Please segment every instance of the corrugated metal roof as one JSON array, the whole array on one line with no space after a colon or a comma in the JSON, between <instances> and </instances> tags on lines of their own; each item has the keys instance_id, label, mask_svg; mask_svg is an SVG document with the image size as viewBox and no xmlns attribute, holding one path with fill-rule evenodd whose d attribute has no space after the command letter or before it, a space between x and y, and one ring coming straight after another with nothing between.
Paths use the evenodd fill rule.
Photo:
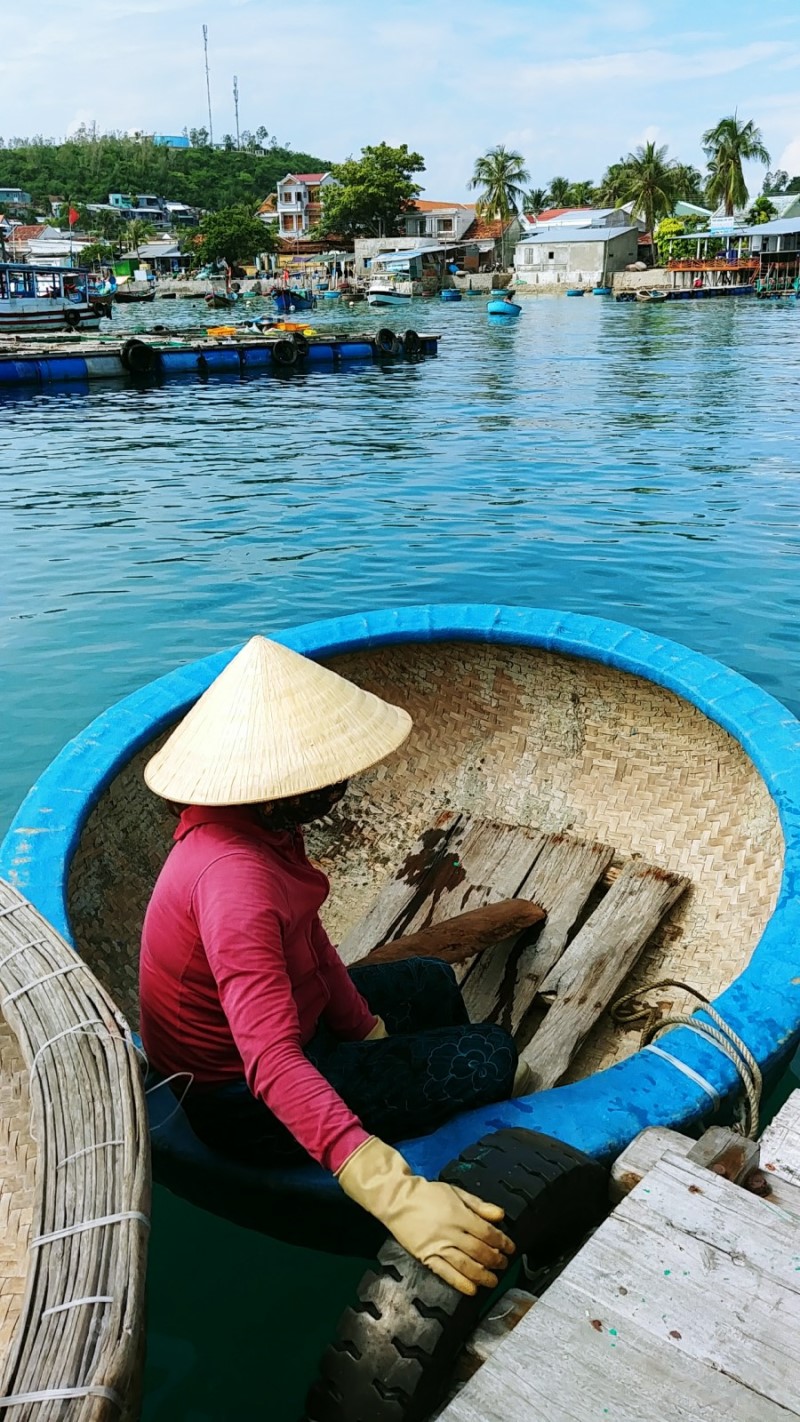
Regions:
<instances>
[{"instance_id":1,"label":"corrugated metal roof","mask_svg":"<svg viewBox=\"0 0 800 1422\"><path fill-rule=\"evenodd\" d=\"M738 227L732 232L718 235L780 235L792 233L800 233L800 213L799 215L789 218L778 218L764 223Z\"/></svg>"},{"instance_id":2,"label":"corrugated metal roof","mask_svg":"<svg viewBox=\"0 0 800 1422\"><path fill-rule=\"evenodd\" d=\"M583 244L587 242L609 241L620 236L640 231L637 227L625 226L602 227L594 225L585 227L570 226L549 228L538 230L521 239L520 245Z\"/></svg>"}]
</instances>

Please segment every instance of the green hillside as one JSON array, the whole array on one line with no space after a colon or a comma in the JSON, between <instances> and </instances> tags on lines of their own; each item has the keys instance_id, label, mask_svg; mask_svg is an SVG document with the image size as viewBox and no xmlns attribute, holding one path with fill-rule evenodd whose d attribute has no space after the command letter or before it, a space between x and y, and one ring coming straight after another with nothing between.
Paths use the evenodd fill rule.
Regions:
<instances>
[{"instance_id":1,"label":"green hillside","mask_svg":"<svg viewBox=\"0 0 800 1422\"><path fill-rule=\"evenodd\" d=\"M279 146L262 146L249 138L250 152L211 147L201 141L186 149L175 149L154 144L151 139L106 135L78 136L61 144L40 139L0 141L0 186L17 186L32 194L34 209L46 211L48 197L68 198L72 203L107 202L109 192L158 194L168 200L212 210L252 199L253 203L262 201L289 171L323 171L330 167L330 161Z\"/></svg>"}]
</instances>

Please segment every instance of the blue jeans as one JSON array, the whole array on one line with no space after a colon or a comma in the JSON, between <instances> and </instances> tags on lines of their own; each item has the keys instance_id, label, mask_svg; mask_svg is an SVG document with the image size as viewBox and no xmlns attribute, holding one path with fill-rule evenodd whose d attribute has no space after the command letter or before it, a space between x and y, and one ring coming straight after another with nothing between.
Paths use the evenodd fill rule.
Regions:
<instances>
[{"instance_id":1,"label":"blue jeans","mask_svg":"<svg viewBox=\"0 0 800 1422\"><path fill-rule=\"evenodd\" d=\"M359 1118L367 1131L389 1142L432 1132L458 1112L509 1098L518 1059L515 1043L505 1029L489 1024L471 1025L451 966L434 959L415 958L395 963L368 965L352 969L351 976L373 1011L384 1019L390 1037L370 1042L342 1042L322 1022L304 1050L308 1058ZM183 1104L196 1134L212 1147L240 1161L262 1165L302 1158L306 1152L242 1080L214 1088L190 1090Z\"/></svg>"}]
</instances>

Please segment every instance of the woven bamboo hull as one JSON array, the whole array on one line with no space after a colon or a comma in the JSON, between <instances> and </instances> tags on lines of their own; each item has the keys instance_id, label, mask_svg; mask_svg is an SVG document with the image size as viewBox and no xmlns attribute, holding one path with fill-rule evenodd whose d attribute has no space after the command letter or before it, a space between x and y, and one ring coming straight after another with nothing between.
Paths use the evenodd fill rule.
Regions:
<instances>
[{"instance_id":1,"label":"woven bamboo hull","mask_svg":"<svg viewBox=\"0 0 800 1422\"><path fill-rule=\"evenodd\" d=\"M335 942L365 913L386 878L401 864L411 844L446 809L612 844L622 862L634 855L688 877L692 886L648 945L625 990L653 978L678 977L713 998L735 983L722 1008L765 1066L777 1060L800 1031L800 1010L789 987L797 966L787 927L795 906L779 895L785 858L787 881L800 844L784 843L785 826L800 822L800 782L794 762L800 727L783 707L725 668L668 642L597 619L516 609L466 607L376 613L296 629L281 639L410 710L415 728L400 752L353 783L335 817L309 834L309 848L333 879L324 921ZM170 846L174 820L142 782L142 768L154 745L229 659L227 652L153 683L89 728L40 781L0 854L0 874L14 858L17 832L25 838L17 868L24 891L74 935L75 944L133 1023L137 1017L137 954L142 919L152 885ZM517 1124L549 1132L598 1155L620 1150L645 1124L688 1124L708 1108L708 1097L687 1078L639 1048L639 1032L621 1033L603 1016L572 1065L573 1084L464 1116L407 1150L411 1161L431 1172L487 1129ZM680 1053L725 1093L735 1085L727 1062L691 1039ZM48 830L64 808L56 843L27 832L32 823ZM674 1011L687 1005L673 993Z\"/></svg>"}]
</instances>

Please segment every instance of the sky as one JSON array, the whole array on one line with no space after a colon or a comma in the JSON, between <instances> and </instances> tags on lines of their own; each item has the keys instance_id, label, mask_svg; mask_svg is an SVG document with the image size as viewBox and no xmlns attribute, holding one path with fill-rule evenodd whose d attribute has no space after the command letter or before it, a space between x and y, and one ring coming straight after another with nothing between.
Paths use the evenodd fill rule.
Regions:
<instances>
[{"instance_id":1,"label":"sky","mask_svg":"<svg viewBox=\"0 0 800 1422\"><path fill-rule=\"evenodd\" d=\"M800 174L800 12L792 0L769 0L754 10L749 0L704 5L686 0L574 0L569 7L554 0L462 0L457 6L437 0L328 0L296 0L288 6L261 0L69 0L38 0L34 23L24 6L4 6L0 77L0 135L62 137L82 122L96 122L99 129L172 133L207 123L202 26L208 27L214 137L234 129L232 76L238 77L241 129L263 126L281 142L335 163L375 142L406 143L425 157L424 197L467 201L474 158L500 142L523 153L533 187L544 187L556 173L572 180L598 179L607 165L650 138L668 146L670 155L702 167L701 133L734 109L760 126L774 166ZM760 189L764 170L754 166L746 174L753 195Z\"/></svg>"}]
</instances>

